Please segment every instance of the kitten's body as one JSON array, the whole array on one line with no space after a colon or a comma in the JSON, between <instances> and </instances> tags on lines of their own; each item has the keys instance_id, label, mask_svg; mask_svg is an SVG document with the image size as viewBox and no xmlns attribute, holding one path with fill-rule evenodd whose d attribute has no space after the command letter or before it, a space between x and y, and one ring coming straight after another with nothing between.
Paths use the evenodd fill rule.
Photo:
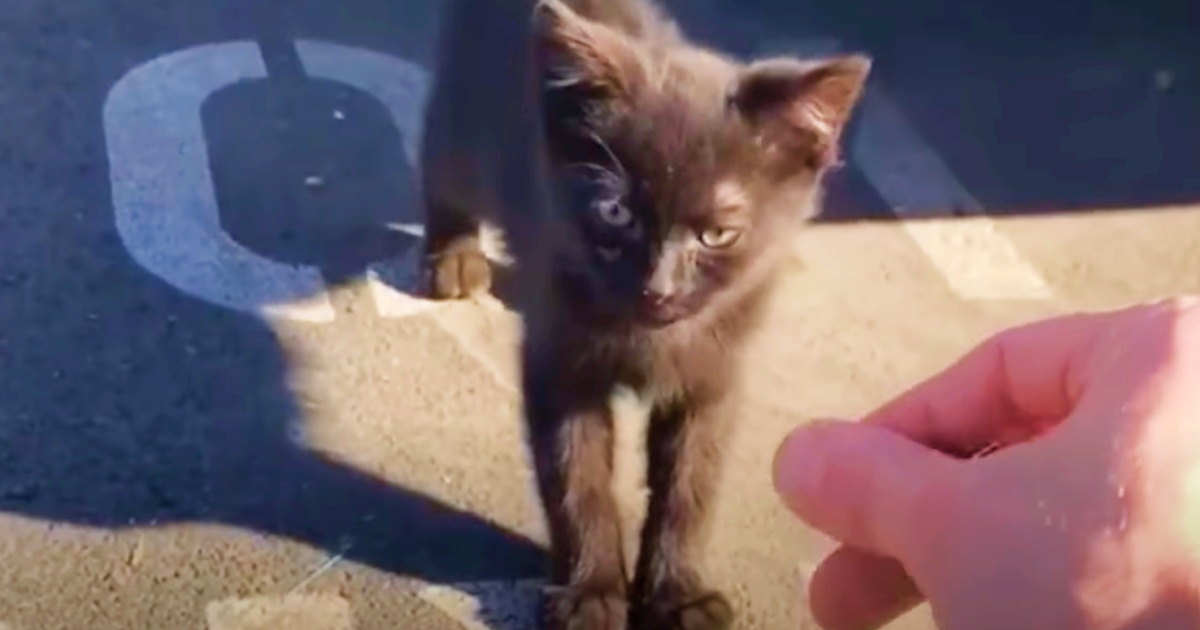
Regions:
<instances>
[{"instance_id":1,"label":"kitten's body","mask_svg":"<svg viewBox=\"0 0 1200 630\"><path fill-rule=\"evenodd\" d=\"M836 161L837 143L869 68L864 57L848 57L812 63L778 59L746 66L689 43L656 7L643 0L568 0L543 3L535 21L529 0L448 0L440 61L423 146L428 268L435 298L463 297L488 289L490 274L478 245L479 221L499 223L513 258L525 335L522 346L523 393L529 440L551 533L554 584L561 588L548 607L550 626L584 630L717 629L729 627L734 613L725 598L704 585L701 556L723 445L736 413L741 340L756 324L792 235L817 210L821 175ZM611 491L613 426L609 398L616 385L632 386L652 404L648 441L650 503L633 580L622 561L620 521Z\"/></svg>"}]
</instances>

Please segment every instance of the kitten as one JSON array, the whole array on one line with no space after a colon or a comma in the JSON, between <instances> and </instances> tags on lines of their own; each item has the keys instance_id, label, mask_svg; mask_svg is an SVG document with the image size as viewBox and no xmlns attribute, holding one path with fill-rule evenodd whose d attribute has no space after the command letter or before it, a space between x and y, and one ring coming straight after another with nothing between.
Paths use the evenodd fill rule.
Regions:
<instances>
[{"instance_id":1,"label":"kitten","mask_svg":"<svg viewBox=\"0 0 1200 630\"><path fill-rule=\"evenodd\" d=\"M521 366L527 436L551 536L552 584L544 619L550 627L577 630L713 630L731 627L735 613L727 597L706 585L701 564L723 448L736 421L741 340L756 325L796 231L819 210L822 176L837 163L841 134L858 101L871 65L867 56L849 55L811 62L779 57L742 64L690 42L659 8L644 0L546 0L535 8L518 0L452 0L448 6L436 83L429 105L423 157L429 288L435 298L462 298L490 290L491 272L480 248L480 221L498 222L515 260L516 307L524 319ZM613 417L608 400L618 384L637 390L652 406L647 440L649 503L633 578L623 563L619 513L610 486L613 463ZM514 41L524 26L528 42Z\"/></svg>"}]
</instances>

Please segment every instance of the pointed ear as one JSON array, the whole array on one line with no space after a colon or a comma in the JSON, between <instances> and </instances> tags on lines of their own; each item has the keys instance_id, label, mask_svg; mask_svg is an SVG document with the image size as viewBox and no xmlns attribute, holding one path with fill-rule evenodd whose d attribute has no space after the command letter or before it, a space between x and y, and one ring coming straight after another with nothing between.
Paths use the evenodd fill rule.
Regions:
<instances>
[{"instance_id":1,"label":"pointed ear","mask_svg":"<svg viewBox=\"0 0 1200 630\"><path fill-rule=\"evenodd\" d=\"M547 92L566 91L574 95L595 98L626 98L632 95L637 74L638 62L634 47L625 35L610 27L587 19L575 12L560 0L539 0L535 10L535 34L537 55L544 77Z\"/></svg>"},{"instance_id":2,"label":"pointed ear","mask_svg":"<svg viewBox=\"0 0 1200 630\"><path fill-rule=\"evenodd\" d=\"M763 141L790 160L800 159L811 168L822 169L838 163L841 136L862 94L871 66L871 59L863 55L847 55L816 61L803 61L792 59L773 59L756 62L743 70L731 97L732 104L754 126L759 127Z\"/></svg>"}]
</instances>

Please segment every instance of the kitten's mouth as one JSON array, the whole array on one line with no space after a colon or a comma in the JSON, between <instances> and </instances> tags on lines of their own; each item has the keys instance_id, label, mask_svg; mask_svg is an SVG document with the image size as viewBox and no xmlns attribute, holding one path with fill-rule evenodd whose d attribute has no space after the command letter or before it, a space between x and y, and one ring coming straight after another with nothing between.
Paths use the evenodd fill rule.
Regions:
<instances>
[{"instance_id":1,"label":"kitten's mouth","mask_svg":"<svg viewBox=\"0 0 1200 630\"><path fill-rule=\"evenodd\" d=\"M655 328L663 328L671 325L683 319L689 314L687 309L681 305L672 303L666 304L650 304L642 303L637 310L637 318L640 323Z\"/></svg>"}]
</instances>

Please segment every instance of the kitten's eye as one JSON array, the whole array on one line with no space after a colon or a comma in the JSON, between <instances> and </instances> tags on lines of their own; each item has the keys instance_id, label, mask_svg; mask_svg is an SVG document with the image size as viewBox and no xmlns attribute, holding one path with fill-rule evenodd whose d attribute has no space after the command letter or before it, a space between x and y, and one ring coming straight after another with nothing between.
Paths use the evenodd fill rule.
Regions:
<instances>
[{"instance_id":1,"label":"kitten's eye","mask_svg":"<svg viewBox=\"0 0 1200 630\"><path fill-rule=\"evenodd\" d=\"M742 234L741 230L734 228L715 227L706 229L700 233L699 237L702 244L707 247L713 249L720 249L730 247L739 240Z\"/></svg>"},{"instance_id":2,"label":"kitten's eye","mask_svg":"<svg viewBox=\"0 0 1200 630\"><path fill-rule=\"evenodd\" d=\"M624 227L628 225L632 222L633 216L630 210L618 201L614 200L604 200L596 203L596 211L604 222L615 227Z\"/></svg>"}]
</instances>

